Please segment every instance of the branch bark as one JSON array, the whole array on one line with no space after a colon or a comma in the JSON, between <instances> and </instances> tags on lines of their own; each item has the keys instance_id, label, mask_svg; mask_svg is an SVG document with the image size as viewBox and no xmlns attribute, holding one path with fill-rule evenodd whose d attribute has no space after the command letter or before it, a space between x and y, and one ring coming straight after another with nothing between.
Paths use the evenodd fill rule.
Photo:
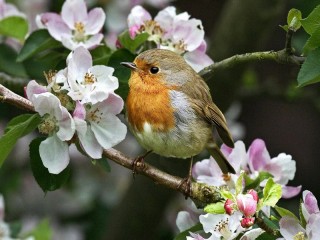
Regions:
<instances>
[{"instance_id":1,"label":"branch bark","mask_svg":"<svg viewBox=\"0 0 320 240\"><path fill-rule=\"evenodd\" d=\"M203 207L208 203L216 202L220 200L220 188L216 187L208 186L209 185L193 182L191 184L191 191L189 194L189 187L184 179L176 176L171 175L149 164L145 163L138 163L135 167L135 172L146 176L153 180L156 184L160 184L166 187L180 192L184 194L188 197L192 198L199 207ZM29 111L34 112L34 107L30 101L14 93L2 85L0 83L0 100L7 103L11 104L19 108ZM135 159L129 157L125 155L121 152L115 149L111 148L103 151L104 156L120 165L129 169L133 170L133 163Z\"/></svg>"}]
</instances>

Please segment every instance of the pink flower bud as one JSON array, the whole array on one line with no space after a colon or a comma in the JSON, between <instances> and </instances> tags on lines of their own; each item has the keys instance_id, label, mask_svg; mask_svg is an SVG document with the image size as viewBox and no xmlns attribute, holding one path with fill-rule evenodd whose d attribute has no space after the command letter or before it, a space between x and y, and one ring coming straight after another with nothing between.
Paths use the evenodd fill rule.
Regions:
<instances>
[{"instance_id":1,"label":"pink flower bud","mask_svg":"<svg viewBox=\"0 0 320 240\"><path fill-rule=\"evenodd\" d=\"M255 219L254 217L246 217L241 220L241 225L243 228L247 228L251 227L254 223Z\"/></svg>"},{"instance_id":2,"label":"pink flower bud","mask_svg":"<svg viewBox=\"0 0 320 240\"><path fill-rule=\"evenodd\" d=\"M254 189L250 189L247 193L251 195L252 195L253 198L257 203L259 199L258 194Z\"/></svg>"},{"instance_id":3,"label":"pink flower bud","mask_svg":"<svg viewBox=\"0 0 320 240\"><path fill-rule=\"evenodd\" d=\"M254 215L256 211L257 206L257 202L253 197L251 194L239 194L237 197L237 204L238 208L246 217Z\"/></svg>"},{"instance_id":4,"label":"pink flower bud","mask_svg":"<svg viewBox=\"0 0 320 240\"><path fill-rule=\"evenodd\" d=\"M235 204L231 199L227 199L224 205L224 208L227 214L230 215L234 212L234 208Z\"/></svg>"}]
</instances>

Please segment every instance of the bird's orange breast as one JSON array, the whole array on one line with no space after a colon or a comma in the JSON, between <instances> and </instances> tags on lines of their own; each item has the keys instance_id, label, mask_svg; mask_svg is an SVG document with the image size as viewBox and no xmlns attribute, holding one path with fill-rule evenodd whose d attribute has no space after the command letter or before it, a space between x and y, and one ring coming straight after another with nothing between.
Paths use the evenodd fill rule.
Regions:
<instances>
[{"instance_id":1,"label":"bird's orange breast","mask_svg":"<svg viewBox=\"0 0 320 240\"><path fill-rule=\"evenodd\" d=\"M169 88L163 84L157 81L151 81L151 79L142 79L138 73L132 73L129 83L130 88L126 103L127 114L128 120L132 127L134 131L142 132L146 122L151 125L153 131L161 131L165 132L171 130L175 125L174 110L171 105L170 100L169 91L175 87Z\"/></svg>"}]
</instances>

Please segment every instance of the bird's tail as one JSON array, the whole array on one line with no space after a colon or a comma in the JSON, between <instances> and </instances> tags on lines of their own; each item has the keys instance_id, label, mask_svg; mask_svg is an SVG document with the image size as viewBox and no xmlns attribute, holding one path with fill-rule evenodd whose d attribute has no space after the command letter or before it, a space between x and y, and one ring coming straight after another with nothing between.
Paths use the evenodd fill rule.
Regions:
<instances>
[{"instance_id":1,"label":"bird's tail","mask_svg":"<svg viewBox=\"0 0 320 240\"><path fill-rule=\"evenodd\" d=\"M210 154L216 161L223 173L224 174L231 173L235 174L235 170L234 169L227 159L225 157L218 146L215 142L210 142L207 147L207 149Z\"/></svg>"}]
</instances>

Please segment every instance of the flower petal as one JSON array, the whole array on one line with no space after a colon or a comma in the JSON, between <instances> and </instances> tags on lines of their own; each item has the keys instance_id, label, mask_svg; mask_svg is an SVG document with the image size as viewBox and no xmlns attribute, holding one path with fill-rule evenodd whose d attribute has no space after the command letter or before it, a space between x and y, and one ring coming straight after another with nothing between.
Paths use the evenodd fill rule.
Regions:
<instances>
[{"instance_id":1,"label":"flower petal","mask_svg":"<svg viewBox=\"0 0 320 240\"><path fill-rule=\"evenodd\" d=\"M108 96L108 98L102 102L95 105L93 107L91 111L95 111L93 110L97 108L101 111L105 113L110 113L115 115L119 114L122 110L124 105L124 103L121 97L118 95L114 93L110 93Z\"/></svg>"},{"instance_id":2,"label":"flower petal","mask_svg":"<svg viewBox=\"0 0 320 240\"><path fill-rule=\"evenodd\" d=\"M106 18L105 14L102 8L95 8L91 10L88 15L88 20L85 27L85 33L88 35L93 35L99 32L102 28L105 22L105 18Z\"/></svg>"},{"instance_id":3,"label":"flower petal","mask_svg":"<svg viewBox=\"0 0 320 240\"><path fill-rule=\"evenodd\" d=\"M291 198L297 196L301 191L302 187L301 185L296 187L288 186L282 186L282 198L286 199Z\"/></svg>"},{"instance_id":4,"label":"flower petal","mask_svg":"<svg viewBox=\"0 0 320 240\"><path fill-rule=\"evenodd\" d=\"M48 171L53 174L58 174L66 168L69 163L69 158L68 145L67 143L62 141L58 138L56 134L55 134L40 143L39 150L40 156L45 167L48 168Z\"/></svg>"},{"instance_id":5,"label":"flower petal","mask_svg":"<svg viewBox=\"0 0 320 240\"><path fill-rule=\"evenodd\" d=\"M96 47L100 44L103 39L104 35L100 33L98 33L92 36L86 41L84 43L80 43L81 45L82 47L82 44L85 48L89 49L92 49Z\"/></svg>"},{"instance_id":6,"label":"flower petal","mask_svg":"<svg viewBox=\"0 0 320 240\"><path fill-rule=\"evenodd\" d=\"M27 85L26 90L26 94L28 99L31 100L34 94L39 94L43 93L48 92L48 91L45 86L39 85L35 80L31 80Z\"/></svg>"},{"instance_id":7,"label":"flower petal","mask_svg":"<svg viewBox=\"0 0 320 240\"><path fill-rule=\"evenodd\" d=\"M320 214L312 214L310 217L308 223L307 221L306 230L307 236L309 237L308 239L312 240L316 240L320 239Z\"/></svg>"},{"instance_id":8,"label":"flower petal","mask_svg":"<svg viewBox=\"0 0 320 240\"><path fill-rule=\"evenodd\" d=\"M75 124L73 119L71 116L71 115L65 107L61 107L61 117L60 119L56 119L58 120L59 130L58 129L57 136L63 141L65 141L69 140L73 137L75 130Z\"/></svg>"},{"instance_id":9,"label":"flower petal","mask_svg":"<svg viewBox=\"0 0 320 240\"><path fill-rule=\"evenodd\" d=\"M257 239L259 235L260 236L262 233L266 232L260 228L256 228L251 230L250 230L246 232L245 233L240 239L240 240L244 240Z\"/></svg>"},{"instance_id":10,"label":"flower petal","mask_svg":"<svg viewBox=\"0 0 320 240\"><path fill-rule=\"evenodd\" d=\"M103 149L97 141L92 131L90 126L87 125L87 122L81 119L75 118L76 128L78 137L80 141L81 146L83 149L91 158L95 159L99 159L102 157L102 153Z\"/></svg>"},{"instance_id":11,"label":"flower petal","mask_svg":"<svg viewBox=\"0 0 320 240\"><path fill-rule=\"evenodd\" d=\"M196 220L191 217L190 213L186 211L181 211L177 214L176 223L176 224L180 232L182 232L190 228L196 224L197 222Z\"/></svg>"},{"instance_id":12,"label":"flower petal","mask_svg":"<svg viewBox=\"0 0 320 240\"><path fill-rule=\"evenodd\" d=\"M88 18L87 9L86 5L84 1L85 0L66 0L62 7L61 14L61 16L64 21L68 26L71 30L75 28L75 23L80 23L78 22L86 23Z\"/></svg>"},{"instance_id":13,"label":"flower petal","mask_svg":"<svg viewBox=\"0 0 320 240\"><path fill-rule=\"evenodd\" d=\"M299 223L299 221L293 217L285 216L281 218L279 222L280 228L280 232L282 236L286 239L293 239L296 234L300 232L305 233L305 231Z\"/></svg>"},{"instance_id":14,"label":"flower petal","mask_svg":"<svg viewBox=\"0 0 320 240\"><path fill-rule=\"evenodd\" d=\"M250 168L252 172L257 171L264 169L264 166L270 161L270 157L269 153L266 148L265 142L261 139L255 139L252 143L248 150L249 161L248 162Z\"/></svg>"},{"instance_id":15,"label":"flower petal","mask_svg":"<svg viewBox=\"0 0 320 240\"><path fill-rule=\"evenodd\" d=\"M151 15L142 7L138 5L132 8L130 13L128 16L128 27L130 28L133 26L137 26L139 27L143 25L145 21L150 20L152 19Z\"/></svg>"},{"instance_id":16,"label":"flower petal","mask_svg":"<svg viewBox=\"0 0 320 240\"><path fill-rule=\"evenodd\" d=\"M68 38L68 39L72 37L72 33L70 28L60 19L59 21L58 19L56 20L48 21L46 25L48 30L48 31L52 37L58 41L62 41L63 38Z\"/></svg>"},{"instance_id":17,"label":"flower petal","mask_svg":"<svg viewBox=\"0 0 320 240\"><path fill-rule=\"evenodd\" d=\"M313 193L307 190L306 189L303 193L303 199L305 206L307 210L310 214L317 213L319 213L319 208L317 200L313 194Z\"/></svg>"},{"instance_id":18,"label":"flower petal","mask_svg":"<svg viewBox=\"0 0 320 240\"><path fill-rule=\"evenodd\" d=\"M126 125L121 122L117 117L111 114L106 114L100 122L101 123L91 122L92 131L93 131L96 138L99 143L104 149L108 149L114 146L119 143L125 138L127 131Z\"/></svg>"}]
</instances>

